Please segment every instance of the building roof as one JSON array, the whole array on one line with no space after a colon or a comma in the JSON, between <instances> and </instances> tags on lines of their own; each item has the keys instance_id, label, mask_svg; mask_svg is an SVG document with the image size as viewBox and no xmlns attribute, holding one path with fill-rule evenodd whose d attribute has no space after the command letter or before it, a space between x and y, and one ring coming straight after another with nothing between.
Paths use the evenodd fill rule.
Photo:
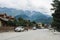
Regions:
<instances>
[{"instance_id":1,"label":"building roof","mask_svg":"<svg viewBox=\"0 0 60 40\"><path fill-rule=\"evenodd\" d=\"M10 19L2 18L0 16L0 20L1 19L5 21L8 21Z\"/></svg>"},{"instance_id":2,"label":"building roof","mask_svg":"<svg viewBox=\"0 0 60 40\"><path fill-rule=\"evenodd\" d=\"M14 20L14 17L10 16L7 16L6 12L5 14L0 14L0 19L5 20L3 21Z\"/></svg>"}]
</instances>

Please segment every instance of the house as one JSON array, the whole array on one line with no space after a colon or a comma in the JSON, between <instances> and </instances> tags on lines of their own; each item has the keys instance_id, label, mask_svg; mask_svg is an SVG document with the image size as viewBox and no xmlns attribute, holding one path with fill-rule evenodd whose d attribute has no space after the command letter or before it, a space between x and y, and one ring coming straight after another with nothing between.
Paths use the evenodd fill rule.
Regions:
<instances>
[{"instance_id":1,"label":"house","mask_svg":"<svg viewBox=\"0 0 60 40\"><path fill-rule=\"evenodd\" d=\"M0 14L0 27L5 26L7 26L7 23L10 19L10 21L14 21L14 17L10 16L7 16L6 12L5 14Z\"/></svg>"},{"instance_id":2,"label":"house","mask_svg":"<svg viewBox=\"0 0 60 40\"><path fill-rule=\"evenodd\" d=\"M5 26L7 21L8 20L0 18L0 27Z\"/></svg>"},{"instance_id":3,"label":"house","mask_svg":"<svg viewBox=\"0 0 60 40\"><path fill-rule=\"evenodd\" d=\"M42 23L38 23L38 26L42 27Z\"/></svg>"},{"instance_id":4,"label":"house","mask_svg":"<svg viewBox=\"0 0 60 40\"><path fill-rule=\"evenodd\" d=\"M41 28L42 27L42 23L37 23L37 28Z\"/></svg>"},{"instance_id":5,"label":"house","mask_svg":"<svg viewBox=\"0 0 60 40\"><path fill-rule=\"evenodd\" d=\"M14 21L14 17L10 16L9 17L6 13L4 14L0 14L0 32L10 31L14 31L15 26L11 25L12 26L8 26L8 21ZM11 24L12 24L12 23L11 22Z\"/></svg>"}]
</instances>

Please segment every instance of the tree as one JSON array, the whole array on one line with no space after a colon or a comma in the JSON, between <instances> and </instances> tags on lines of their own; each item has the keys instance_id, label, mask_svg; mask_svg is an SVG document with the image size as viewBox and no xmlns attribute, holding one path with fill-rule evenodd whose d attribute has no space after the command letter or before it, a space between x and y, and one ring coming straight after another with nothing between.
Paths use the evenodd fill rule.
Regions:
<instances>
[{"instance_id":1,"label":"tree","mask_svg":"<svg viewBox=\"0 0 60 40\"><path fill-rule=\"evenodd\" d=\"M31 23L36 24L36 22L34 21Z\"/></svg>"},{"instance_id":2,"label":"tree","mask_svg":"<svg viewBox=\"0 0 60 40\"><path fill-rule=\"evenodd\" d=\"M57 30L60 31L60 1L58 0L54 0L52 5L53 7L52 11L53 9L54 11L53 15L52 13L53 18L52 27L53 27Z\"/></svg>"},{"instance_id":3,"label":"tree","mask_svg":"<svg viewBox=\"0 0 60 40\"><path fill-rule=\"evenodd\" d=\"M17 20L15 19L14 18L13 24L14 26L18 26L19 25Z\"/></svg>"},{"instance_id":4,"label":"tree","mask_svg":"<svg viewBox=\"0 0 60 40\"><path fill-rule=\"evenodd\" d=\"M18 17L18 22L19 26L24 26L24 22L25 20L24 19L20 17L19 19Z\"/></svg>"},{"instance_id":5,"label":"tree","mask_svg":"<svg viewBox=\"0 0 60 40\"><path fill-rule=\"evenodd\" d=\"M9 20L8 19L7 24L8 26L12 26L13 22Z\"/></svg>"},{"instance_id":6,"label":"tree","mask_svg":"<svg viewBox=\"0 0 60 40\"><path fill-rule=\"evenodd\" d=\"M32 26L36 26L36 22L34 20L32 23Z\"/></svg>"}]
</instances>

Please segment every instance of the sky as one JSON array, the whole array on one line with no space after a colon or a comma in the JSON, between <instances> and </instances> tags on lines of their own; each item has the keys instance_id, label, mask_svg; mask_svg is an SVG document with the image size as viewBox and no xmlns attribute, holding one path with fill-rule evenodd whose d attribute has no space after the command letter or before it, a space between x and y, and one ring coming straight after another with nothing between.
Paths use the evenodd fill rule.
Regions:
<instances>
[{"instance_id":1,"label":"sky","mask_svg":"<svg viewBox=\"0 0 60 40\"><path fill-rule=\"evenodd\" d=\"M34 11L32 10L43 12L45 14L51 15L52 14L50 8L51 10L52 5L51 7L52 0L0 0L0 7L4 8L4 7L17 9L18 10L29 10Z\"/></svg>"}]
</instances>

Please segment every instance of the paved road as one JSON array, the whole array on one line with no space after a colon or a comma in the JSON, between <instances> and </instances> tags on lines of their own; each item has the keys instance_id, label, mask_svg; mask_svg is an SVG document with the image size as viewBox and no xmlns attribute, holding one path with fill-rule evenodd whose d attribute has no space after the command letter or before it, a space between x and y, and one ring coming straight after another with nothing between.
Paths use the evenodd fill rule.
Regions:
<instances>
[{"instance_id":1,"label":"paved road","mask_svg":"<svg viewBox=\"0 0 60 40\"><path fill-rule=\"evenodd\" d=\"M10 32L0 33L0 40L60 40L60 33L56 33L55 31L55 33L50 31L47 29L39 29L37 30L31 30L24 32Z\"/></svg>"}]
</instances>

